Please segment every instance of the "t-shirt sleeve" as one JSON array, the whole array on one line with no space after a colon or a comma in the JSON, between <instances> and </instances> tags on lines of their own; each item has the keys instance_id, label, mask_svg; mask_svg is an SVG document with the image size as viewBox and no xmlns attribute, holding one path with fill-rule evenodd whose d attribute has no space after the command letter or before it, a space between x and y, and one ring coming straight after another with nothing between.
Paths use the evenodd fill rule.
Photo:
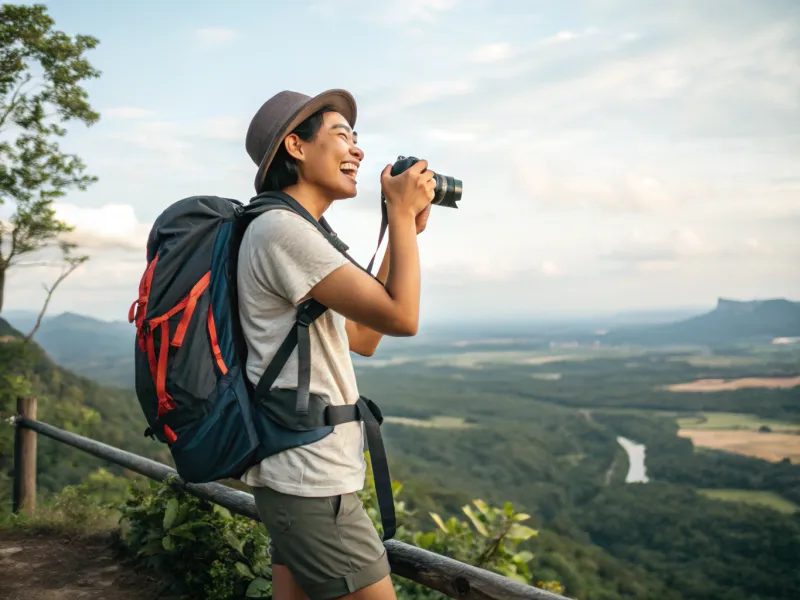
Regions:
<instances>
[{"instance_id":1,"label":"t-shirt sleeve","mask_svg":"<svg viewBox=\"0 0 800 600\"><path fill-rule=\"evenodd\" d=\"M268 289L295 304L303 300L314 286L336 269L350 261L332 246L314 226L302 217L292 212L277 209L269 212L254 220L249 227L251 236L250 251L251 265L256 275Z\"/></svg>"}]
</instances>

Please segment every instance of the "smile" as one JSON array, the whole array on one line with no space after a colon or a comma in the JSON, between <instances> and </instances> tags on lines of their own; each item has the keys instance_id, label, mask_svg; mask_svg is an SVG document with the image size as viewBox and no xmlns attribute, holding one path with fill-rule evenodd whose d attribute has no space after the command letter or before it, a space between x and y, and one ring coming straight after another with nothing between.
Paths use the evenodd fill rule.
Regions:
<instances>
[{"instance_id":1,"label":"smile","mask_svg":"<svg viewBox=\"0 0 800 600\"><path fill-rule=\"evenodd\" d=\"M358 164L349 161L347 162L343 162L340 166L340 171L350 178L355 182L358 170Z\"/></svg>"}]
</instances>

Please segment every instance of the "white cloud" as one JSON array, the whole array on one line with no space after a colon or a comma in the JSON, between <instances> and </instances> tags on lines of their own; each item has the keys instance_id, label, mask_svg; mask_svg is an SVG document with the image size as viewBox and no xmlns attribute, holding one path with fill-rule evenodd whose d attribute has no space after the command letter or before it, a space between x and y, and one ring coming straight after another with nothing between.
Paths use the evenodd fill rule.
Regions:
<instances>
[{"instance_id":1,"label":"white cloud","mask_svg":"<svg viewBox=\"0 0 800 600\"><path fill-rule=\"evenodd\" d=\"M595 35L599 33L599 28L591 26L580 32L566 31L561 31L551 36L546 37L539 41L540 45L558 44L575 40L585 37Z\"/></svg>"},{"instance_id":2,"label":"white cloud","mask_svg":"<svg viewBox=\"0 0 800 600\"><path fill-rule=\"evenodd\" d=\"M471 142L475 140L476 136L474 133L465 131L454 131L435 129L428 132L428 135L431 140L443 142L453 142L458 143Z\"/></svg>"},{"instance_id":3,"label":"white cloud","mask_svg":"<svg viewBox=\"0 0 800 600\"><path fill-rule=\"evenodd\" d=\"M230 42L235 38L236 33L232 28L218 27L207 27L194 30L193 35L197 40L206 45L215 46Z\"/></svg>"},{"instance_id":4,"label":"white cloud","mask_svg":"<svg viewBox=\"0 0 800 600\"><path fill-rule=\"evenodd\" d=\"M359 17L367 21L390 27L413 24L429 24L435 22L441 14L451 11L459 4L458 0L382 0L378 2L371 0L317 0L308 8L311 12L325 18L344 15ZM416 28L405 32L419 32Z\"/></svg>"},{"instance_id":5,"label":"white cloud","mask_svg":"<svg viewBox=\"0 0 800 600\"><path fill-rule=\"evenodd\" d=\"M139 119L153 116L155 114L153 110L132 106L120 106L106 109L103 113L104 116L115 117L125 119Z\"/></svg>"},{"instance_id":6,"label":"white cloud","mask_svg":"<svg viewBox=\"0 0 800 600\"><path fill-rule=\"evenodd\" d=\"M73 231L63 235L66 240L80 245L78 252L98 250L118 249L139 252L144 257L147 238L151 225L139 221L132 206L128 205L109 204L98 208L79 207L73 204L60 203L55 205L56 217L74 227Z\"/></svg>"},{"instance_id":7,"label":"white cloud","mask_svg":"<svg viewBox=\"0 0 800 600\"><path fill-rule=\"evenodd\" d=\"M513 49L512 45L506 42L492 43L483 45L475 49L471 55L472 62L481 64L486 64L506 60L512 55Z\"/></svg>"},{"instance_id":8,"label":"white cloud","mask_svg":"<svg viewBox=\"0 0 800 600\"><path fill-rule=\"evenodd\" d=\"M617 244L610 250L601 255L604 260L628 266L638 266L648 271L659 271L671 269L677 266L678 262L685 259L694 260L701 256L711 254L720 250L711 246L694 231L687 228L675 228L666 233L652 234L636 231L627 239Z\"/></svg>"},{"instance_id":9,"label":"white cloud","mask_svg":"<svg viewBox=\"0 0 800 600\"><path fill-rule=\"evenodd\" d=\"M563 271L557 264L549 260L541 261L540 268L541 272L545 275L551 277L560 275Z\"/></svg>"}]
</instances>

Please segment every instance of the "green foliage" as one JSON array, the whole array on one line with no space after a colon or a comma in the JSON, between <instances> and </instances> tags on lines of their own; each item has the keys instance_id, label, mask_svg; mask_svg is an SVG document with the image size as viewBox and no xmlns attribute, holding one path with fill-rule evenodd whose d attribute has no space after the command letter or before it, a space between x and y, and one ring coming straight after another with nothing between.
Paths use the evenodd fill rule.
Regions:
<instances>
[{"instance_id":1,"label":"green foliage","mask_svg":"<svg viewBox=\"0 0 800 600\"><path fill-rule=\"evenodd\" d=\"M168 482L164 484L152 483L149 489L136 489L122 507L122 538L141 565L163 576L172 576L172 593L213 600L248 597L267 597L271 595L271 564L268 552L268 533L262 524L237 515L231 515L226 509L185 494ZM519 544L535 536L537 532L523 524L530 516L516 512L510 504L498 509L478 500L462 509L468 520L458 521L452 518L445 522L436 512L430 515L436 528L431 531L411 531L404 526L409 514L403 501L398 498L396 510L399 524L396 539L487 569L530 585L534 580L528 565L534 557L530 552L518 549ZM438 593L405 579L393 576L394 585L399 598L445 598ZM380 525L374 486L368 484L359 494L377 529ZM558 582L540 582L551 589L559 587ZM395 494L401 494L402 486L395 482Z\"/></svg>"},{"instance_id":2,"label":"green foliage","mask_svg":"<svg viewBox=\"0 0 800 600\"><path fill-rule=\"evenodd\" d=\"M122 507L122 539L143 566L171 579L171 590L173 594L217 600L248 597L271 597L271 564L268 552L268 536L263 526L243 517L231 515L226 509L183 493L175 486L153 482L147 490L135 490Z\"/></svg>"},{"instance_id":3,"label":"green foliage","mask_svg":"<svg viewBox=\"0 0 800 600\"><path fill-rule=\"evenodd\" d=\"M80 157L62 152L57 141L68 133L63 124L76 120L90 126L100 118L91 108L82 82L99 77L100 73L85 58L85 53L98 45L98 39L80 34L73 38L53 28L55 24L44 5L27 6L4 4L0 8L0 130L4 138L0 145L0 205L8 200L16 205L8 224L0 223L0 311L2 307L5 273L20 257L44 248L72 228L56 218L52 203L71 189L85 190L97 177L85 175L85 166ZM61 249L67 254L72 246L61 242Z\"/></svg>"},{"instance_id":4,"label":"green foliage","mask_svg":"<svg viewBox=\"0 0 800 600\"><path fill-rule=\"evenodd\" d=\"M129 478L115 476L104 469L100 469L90 474L81 484L67 486L38 503L37 509L32 516L0 511L0 526L11 527L25 527L33 530L58 532L62 534L85 535L100 532L109 532L115 529L120 515L115 507L126 494L132 484Z\"/></svg>"}]
</instances>

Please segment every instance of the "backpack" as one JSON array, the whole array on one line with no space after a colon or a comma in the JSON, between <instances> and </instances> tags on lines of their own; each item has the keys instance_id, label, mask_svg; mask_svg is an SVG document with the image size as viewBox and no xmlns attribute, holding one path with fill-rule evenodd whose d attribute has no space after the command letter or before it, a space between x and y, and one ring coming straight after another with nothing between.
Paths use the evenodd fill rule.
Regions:
<instances>
[{"instance_id":1,"label":"backpack","mask_svg":"<svg viewBox=\"0 0 800 600\"><path fill-rule=\"evenodd\" d=\"M214 196L192 196L173 203L154 222L147 241L146 267L140 281L138 298L131 306L127 320L136 325L135 356L135 382L137 396L148 425L145 435L168 445L179 476L186 482L203 483L228 478L240 478L246 469L268 456L287 449L313 443L332 433L336 424L360 420L364 423L385 540L392 538L396 529L392 487L380 429L383 418L377 404L362 395L354 405L330 406L310 391L310 325L328 309L312 299L298 305L296 320L257 385L253 386L245 374L247 350L239 319L236 271L243 234L251 221L268 210L292 210L313 224L335 248L358 266L347 253L347 248L323 218L317 221L289 195L281 192L268 192L257 196L246 206L236 200ZM298 390L271 388L295 348L298 352Z\"/></svg>"}]
</instances>

